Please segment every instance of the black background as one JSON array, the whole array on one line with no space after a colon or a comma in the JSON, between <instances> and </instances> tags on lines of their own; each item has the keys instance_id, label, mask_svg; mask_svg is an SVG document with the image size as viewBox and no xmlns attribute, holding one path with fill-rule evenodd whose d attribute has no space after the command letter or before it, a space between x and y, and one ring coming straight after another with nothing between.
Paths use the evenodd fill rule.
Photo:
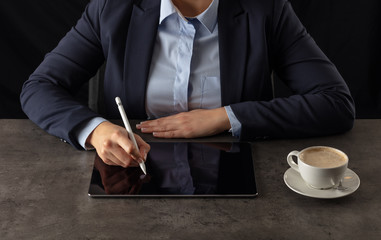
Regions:
<instances>
[{"instance_id":1,"label":"black background","mask_svg":"<svg viewBox=\"0 0 381 240\"><path fill-rule=\"evenodd\" d=\"M356 103L357 118L381 118L381 0L367 0L363 1L347 0L290 0L297 14L309 32L318 44L340 71L349 86ZM0 118L25 118L19 103L19 95L23 83L39 64L46 53L53 49L64 35L77 21L89 0L0 0L0 68L1 72L0 85ZM288 91L282 84L278 84L276 92L280 96L288 95Z\"/></svg>"}]
</instances>

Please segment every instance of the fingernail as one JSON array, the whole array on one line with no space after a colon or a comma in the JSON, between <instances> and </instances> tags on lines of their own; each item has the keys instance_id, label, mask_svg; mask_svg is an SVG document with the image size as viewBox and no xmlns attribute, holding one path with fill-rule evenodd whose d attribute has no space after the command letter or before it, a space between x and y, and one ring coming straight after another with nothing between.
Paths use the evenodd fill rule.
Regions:
<instances>
[{"instance_id":1,"label":"fingernail","mask_svg":"<svg viewBox=\"0 0 381 240\"><path fill-rule=\"evenodd\" d=\"M140 129L141 125L142 124L136 124L136 128L139 129Z\"/></svg>"}]
</instances>

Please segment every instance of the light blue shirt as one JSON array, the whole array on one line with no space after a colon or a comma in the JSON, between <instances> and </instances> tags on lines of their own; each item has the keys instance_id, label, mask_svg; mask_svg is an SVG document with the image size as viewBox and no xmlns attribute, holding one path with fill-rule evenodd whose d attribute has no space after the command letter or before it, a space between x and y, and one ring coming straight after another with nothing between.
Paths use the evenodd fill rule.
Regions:
<instances>
[{"instance_id":1,"label":"light blue shirt","mask_svg":"<svg viewBox=\"0 0 381 240\"><path fill-rule=\"evenodd\" d=\"M161 4L159 25L150 68L149 79L146 91L146 111L149 119L153 119L196 109L212 109L221 107L221 93L220 78L219 55L218 32L217 14L219 0L214 0L208 8L202 13L194 18L186 18L176 9L171 0L162 0ZM102 122L107 120L101 118L94 118L90 122L79 128L78 137L79 143L85 148L85 142L90 133ZM225 106L232 129L233 136L240 136L241 124L237 119L229 106Z\"/></svg>"},{"instance_id":2,"label":"light blue shirt","mask_svg":"<svg viewBox=\"0 0 381 240\"><path fill-rule=\"evenodd\" d=\"M170 0L163 0L160 15L160 19L156 41L155 42L146 94L146 110L148 117L152 119L175 114L181 112L197 109L212 109L221 107L220 72L219 63L218 35L217 18L218 0L213 1L209 8L195 18L185 18L177 11Z\"/></svg>"}]
</instances>

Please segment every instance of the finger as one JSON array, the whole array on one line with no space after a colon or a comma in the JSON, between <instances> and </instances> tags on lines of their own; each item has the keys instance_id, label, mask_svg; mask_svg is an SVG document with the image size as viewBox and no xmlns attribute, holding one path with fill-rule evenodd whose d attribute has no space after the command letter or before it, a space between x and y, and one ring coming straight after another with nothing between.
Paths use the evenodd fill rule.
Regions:
<instances>
[{"instance_id":1,"label":"finger","mask_svg":"<svg viewBox=\"0 0 381 240\"><path fill-rule=\"evenodd\" d=\"M110 152L106 155L108 156L105 155L101 156L102 161L106 164L108 165L115 166L120 166L124 167L126 165L116 157Z\"/></svg>"},{"instance_id":2,"label":"finger","mask_svg":"<svg viewBox=\"0 0 381 240\"><path fill-rule=\"evenodd\" d=\"M118 143L119 139L118 138L119 134L114 134L111 140L107 141L104 142L103 147L100 151L102 151L100 155L106 164L111 165L116 165L124 167L126 167L130 165L132 158L129 154L125 152L123 148L122 149Z\"/></svg>"},{"instance_id":3,"label":"finger","mask_svg":"<svg viewBox=\"0 0 381 240\"><path fill-rule=\"evenodd\" d=\"M113 155L121 162L122 162L123 165L120 165L124 167L136 166L138 165L136 161L134 160L132 156L125 152L123 148L119 147L113 151Z\"/></svg>"},{"instance_id":4,"label":"finger","mask_svg":"<svg viewBox=\"0 0 381 240\"><path fill-rule=\"evenodd\" d=\"M130 145L126 145L121 154L123 155L127 154L128 155L124 156L128 161L125 166L138 167L140 162L144 162L146 159L147 154L150 148L150 146L146 143L144 141L139 135L135 134L134 134L137 144L141 146L141 150L139 151L135 146L129 138L128 141L124 139L121 139L121 142L126 141L125 144L130 144ZM133 149L131 153L126 152L132 147L129 146L132 145ZM128 150L126 151L125 152L126 147Z\"/></svg>"},{"instance_id":5,"label":"finger","mask_svg":"<svg viewBox=\"0 0 381 240\"><path fill-rule=\"evenodd\" d=\"M141 158L140 153L133 143L131 139L129 139L128 134L118 134L114 136L116 142L124 152L124 153L128 154L125 156L128 156L133 159L136 160L140 158ZM123 153L122 155L124 155Z\"/></svg>"},{"instance_id":6,"label":"finger","mask_svg":"<svg viewBox=\"0 0 381 240\"><path fill-rule=\"evenodd\" d=\"M135 135L138 146L139 146L140 154L144 161L146 161L147 155L150 150L150 145L143 140L139 135Z\"/></svg>"},{"instance_id":7,"label":"finger","mask_svg":"<svg viewBox=\"0 0 381 240\"><path fill-rule=\"evenodd\" d=\"M158 132L154 132L152 133L154 137L161 138L168 138L166 139L175 138L187 138L187 136L186 136L180 131L175 130L177 131L172 131Z\"/></svg>"},{"instance_id":8,"label":"finger","mask_svg":"<svg viewBox=\"0 0 381 240\"><path fill-rule=\"evenodd\" d=\"M136 127L144 133L151 133L156 131L157 132L161 132L165 131L174 130L176 129L176 123L177 121L175 115L173 116L171 116L153 120L142 122L136 126Z\"/></svg>"},{"instance_id":9,"label":"finger","mask_svg":"<svg viewBox=\"0 0 381 240\"><path fill-rule=\"evenodd\" d=\"M117 144L105 143L103 147L98 154L106 165L113 165L125 167L131 166L132 162L135 162L129 154L125 152L123 148L122 148L118 145ZM138 164L134 164L132 165L136 165Z\"/></svg>"},{"instance_id":10,"label":"finger","mask_svg":"<svg viewBox=\"0 0 381 240\"><path fill-rule=\"evenodd\" d=\"M140 124L136 124L136 128L140 130L144 128L147 128L156 124L154 123L158 120L147 120L149 121L145 121L138 123Z\"/></svg>"},{"instance_id":11,"label":"finger","mask_svg":"<svg viewBox=\"0 0 381 240\"><path fill-rule=\"evenodd\" d=\"M166 131L173 130L173 127L172 127L168 125L163 125L153 124L149 124L151 125L147 125L143 126L140 128L141 132L145 133L162 132Z\"/></svg>"}]
</instances>

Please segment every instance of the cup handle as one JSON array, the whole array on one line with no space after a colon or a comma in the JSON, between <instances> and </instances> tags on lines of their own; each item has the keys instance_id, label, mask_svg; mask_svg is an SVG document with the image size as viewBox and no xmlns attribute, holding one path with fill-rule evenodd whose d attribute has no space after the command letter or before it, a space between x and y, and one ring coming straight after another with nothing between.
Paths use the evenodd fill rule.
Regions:
<instances>
[{"instance_id":1,"label":"cup handle","mask_svg":"<svg viewBox=\"0 0 381 240\"><path fill-rule=\"evenodd\" d=\"M298 157L299 153L299 151L293 151L289 153L287 157L287 161L291 168L292 168L298 172L299 172L298 164L293 160L293 156L294 156Z\"/></svg>"}]
</instances>

